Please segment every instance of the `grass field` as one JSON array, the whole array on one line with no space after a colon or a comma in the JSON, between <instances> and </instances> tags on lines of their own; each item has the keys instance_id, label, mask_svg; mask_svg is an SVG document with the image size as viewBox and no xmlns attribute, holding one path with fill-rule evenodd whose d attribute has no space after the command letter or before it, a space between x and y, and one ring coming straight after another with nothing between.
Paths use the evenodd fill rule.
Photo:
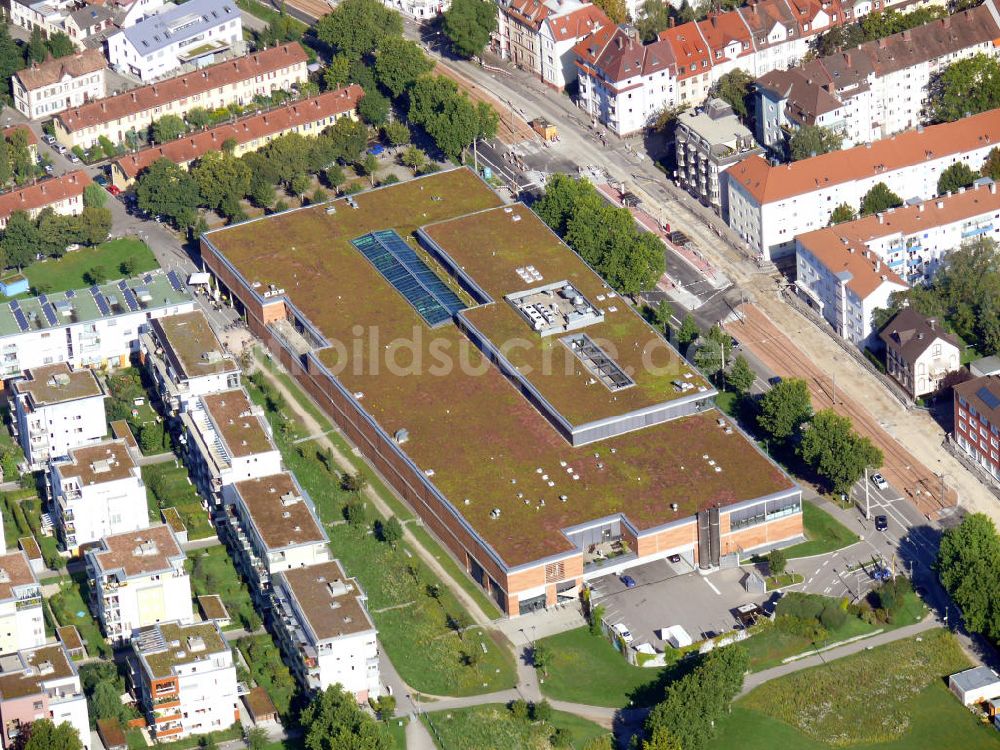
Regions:
<instances>
[{"instance_id":1,"label":"grass field","mask_svg":"<svg viewBox=\"0 0 1000 750\"><path fill-rule=\"evenodd\" d=\"M111 649L105 641L96 620L92 617L86 603L87 591L86 574L79 574L71 580L65 580L61 583L60 590L51 596L47 600L53 615L60 626L75 625L86 643L88 656L106 658L111 656Z\"/></svg>"},{"instance_id":2,"label":"grass field","mask_svg":"<svg viewBox=\"0 0 1000 750\"><path fill-rule=\"evenodd\" d=\"M278 11L268 5L263 4L254 0L237 0L237 5L241 10L245 10L252 15L270 24L275 22L282 16ZM307 28L305 24L293 18L286 16L290 29L298 31L299 35L304 34Z\"/></svg>"},{"instance_id":3,"label":"grass field","mask_svg":"<svg viewBox=\"0 0 1000 750\"><path fill-rule=\"evenodd\" d=\"M826 553L854 544L859 540L858 536L851 531L824 510L809 501L803 503L803 519L806 541L784 549L787 558L806 557Z\"/></svg>"},{"instance_id":4,"label":"grass field","mask_svg":"<svg viewBox=\"0 0 1000 750\"><path fill-rule=\"evenodd\" d=\"M929 630L920 637L901 640L811 669L804 670L764 684L738 702L739 708L767 718L811 741L841 747L865 746L911 739L900 747L914 747L912 740L923 742L925 738L915 731L918 723L952 725L965 711L951 698L948 703L935 702L932 687L940 687L944 676L966 667L969 661L954 638L946 629ZM967 747L950 739L946 744L925 747ZM944 720L949 703L954 707L954 719ZM740 727L741 744L749 733ZM797 742L787 742L786 747L802 747ZM771 747L780 746L773 739Z\"/></svg>"},{"instance_id":5,"label":"grass field","mask_svg":"<svg viewBox=\"0 0 1000 750\"><path fill-rule=\"evenodd\" d=\"M200 550L194 550L187 554L192 563L191 584L194 597L215 594L220 596L229 614L234 627L243 627L251 631L260 626L260 619L254 609L248 589L241 579L225 547L220 545Z\"/></svg>"},{"instance_id":6,"label":"grass field","mask_svg":"<svg viewBox=\"0 0 1000 750\"><path fill-rule=\"evenodd\" d=\"M136 239L124 238L109 241L95 247L85 248L68 253L60 258L36 262L24 270L32 289L53 293L90 286L83 278L87 272L96 267L102 267L108 279L122 278L127 275L121 270L126 261L134 262L133 276L159 267L152 253L144 243Z\"/></svg>"},{"instance_id":7,"label":"grass field","mask_svg":"<svg viewBox=\"0 0 1000 750\"><path fill-rule=\"evenodd\" d=\"M422 718L429 727L438 747L447 750L547 750L556 746L550 740L555 730L559 729L567 735L569 744L559 746L580 750L590 739L609 733L603 727L571 714L555 711L548 722L535 722L515 718L505 705L492 704L472 708L426 714Z\"/></svg>"},{"instance_id":8,"label":"grass field","mask_svg":"<svg viewBox=\"0 0 1000 750\"><path fill-rule=\"evenodd\" d=\"M215 531L211 524L207 513L202 506L202 500L189 480L186 468L173 462L146 465L141 468L142 477L147 486L152 521L155 509L174 506L188 530L188 539L193 540L214 536ZM161 522L159 511L155 510L155 522Z\"/></svg>"},{"instance_id":9,"label":"grass field","mask_svg":"<svg viewBox=\"0 0 1000 750\"><path fill-rule=\"evenodd\" d=\"M549 698L587 704L619 708L627 706L631 702L636 705L651 705L663 698L659 682L664 669L639 667L628 664L620 653L605 638L592 635L587 628L583 627L538 640L553 654L552 664L541 686L543 693Z\"/></svg>"}]
</instances>

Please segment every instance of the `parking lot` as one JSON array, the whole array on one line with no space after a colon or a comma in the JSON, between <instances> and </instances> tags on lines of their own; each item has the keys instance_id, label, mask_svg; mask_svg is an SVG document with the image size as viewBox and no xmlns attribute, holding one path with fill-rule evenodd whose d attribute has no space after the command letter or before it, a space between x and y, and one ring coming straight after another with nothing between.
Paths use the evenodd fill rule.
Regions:
<instances>
[{"instance_id":1,"label":"parking lot","mask_svg":"<svg viewBox=\"0 0 1000 750\"><path fill-rule=\"evenodd\" d=\"M684 561L675 565L663 559L629 569L625 572L635 581L635 587L627 588L617 575L611 574L592 581L596 604L606 606L605 619L611 626L622 622L634 637L633 644L647 643L662 651L665 642L659 638L660 630L675 625L681 625L694 641L732 629L735 624L732 609L748 602L762 603L768 596L748 594L741 585L748 572L740 568L717 570L707 577L700 574Z\"/></svg>"}]
</instances>

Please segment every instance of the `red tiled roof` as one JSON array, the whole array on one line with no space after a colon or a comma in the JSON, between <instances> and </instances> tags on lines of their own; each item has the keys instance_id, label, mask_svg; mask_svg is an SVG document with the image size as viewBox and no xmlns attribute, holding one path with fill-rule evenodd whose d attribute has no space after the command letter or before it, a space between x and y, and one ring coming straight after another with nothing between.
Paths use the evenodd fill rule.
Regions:
<instances>
[{"instance_id":1,"label":"red tiled roof","mask_svg":"<svg viewBox=\"0 0 1000 750\"><path fill-rule=\"evenodd\" d=\"M85 187L92 182L84 171L76 171L55 178L44 180L32 185L0 195L0 217L6 218L18 210L29 211L41 209L70 197L82 195Z\"/></svg>"},{"instance_id":2,"label":"red tiled roof","mask_svg":"<svg viewBox=\"0 0 1000 750\"><path fill-rule=\"evenodd\" d=\"M307 59L305 52L297 41L243 57L233 59L157 83L135 89L118 95L96 100L56 115L68 132L72 132L118 119L163 105L169 102L199 94L225 85L243 81L296 64L305 63Z\"/></svg>"},{"instance_id":3,"label":"red tiled roof","mask_svg":"<svg viewBox=\"0 0 1000 750\"><path fill-rule=\"evenodd\" d=\"M604 27L574 47L574 51L584 63L600 70L606 79L613 82L621 82L639 75L647 76L664 68L674 65L675 61L673 52L668 44L658 40L644 46L637 38L617 27Z\"/></svg>"},{"instance_id":4,"label":"red tiled roof","mask_svg":"<svg viewBox=\"0 0 1000 750\"><path fill-rule=\"evenodd\" d=\"M106 62L103 51L99 49L89 49L70 56L47 60L41 64L37 64L14 73L26 90L31 91L56 83L67 75L75 78L93 73L106 67Z\"/></svg>"},{"instance_id":5,"label":"red tiled roof","mask_svg":"<svg viewBox=\"0 0 1000 750\"><path fill-rule=\"evenodd\" d=\"M571 39L581 39L601 28L614 25L601 8L593 4L588 4L580 8L564 15L551 16L544 21L552 28L552 36L557 43Z\"/></svg>"},{"instance_id":6,"label":"red tiled roof","mask_svg":"<svg viewBox=\"0 0 1000 750\"><path fill-rule=\"evenodd\" d=\"M550 13L550 9L540 0L513 0L504 10L508 16L512 18L524 26L529 27L537 31Z\"/></svg>"},{"instance_id":7,"label":"red tiled roof","mask_svg":"<svg viewBox=\"0 0 1000 750\"><path fill-rule=\"evenodd\" d=\"M708 46L714 59L727 59L723 57L715 57L717 52L725 52L725 48L734 42L739 45L739 51L737 57L753 54L754 50L750 31L740 18L738 13L713 13L706 19L698 23L698 29Z\"/></svg>"},{"instance_id":8,"label":"red tiled roof","mask_svg":"<svg viewBox=\"0 0 1000 750\"><path fill-rule=\"evenodd\" d=\"M37 145L38 141L37 137L28 125L20 124L3 129L3 134L5 138L9 139L14 132L23 131L27 134L27 145Z\"/></svg>"},{"instance_id":9,"label":"red tiled roof","mask_svg":"<svg viewBox=\"0 0 1000 750\"><path fill-rule=\"evenodd\" d=\"M225 141L233 139L240 145L272 134L284 132L300 125L353 110L365 93L360 86L353 84L348 87L289 104L277 109L186 136L159 146L154 146L120 158L116 162L126 177L133 178L162 157L179 164L191 162L211 150L219 150Z\"/></svg>"},{"instance_id":10,"label":"red tiled roof","mask_svg":"<svg viewBox=\"0 0 1000 750\"><path fill-rule=\"evenodd\" d=\"M730 180L739 184L760 204L770 203L817 190L886 173L927 160L966 152L992 144L1000 145L1000 108L957 121L909 131L868 144L829 153L792 163L773 167L759 155L754 155L729 168Z\"/></svg>"},{"instance_id":11,"label":"red tiled roof","mask_svg":"<svg viewBox=\"0 0 1000 750\"><path fill-rule=\"evenodd\" d=\"M681 79L702 73L711 67L711 58L712 54L702 38L696 23L691 22L663 31L659 36L659 40L669 45L677 62L677 78Z\"/></svg>"}]
</instances>

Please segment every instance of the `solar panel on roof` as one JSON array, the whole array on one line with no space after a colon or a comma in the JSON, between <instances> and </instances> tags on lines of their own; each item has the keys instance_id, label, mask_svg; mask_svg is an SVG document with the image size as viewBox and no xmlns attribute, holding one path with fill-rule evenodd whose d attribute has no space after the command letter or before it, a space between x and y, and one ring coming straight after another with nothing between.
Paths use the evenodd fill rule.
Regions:
<instances>
[{"instance_id":1,"label":"solar panel on roof","mask_svg":"<svg viewBox=\"0 0 1000 750\"><path fill-rule=\"evenodd\" d=\"M143 277L143 283L148 284L153 280L153 276L150 274L145 274Z\"/></svg>"},{"instance_id":2,"label":"solar panel on roof","mask_svg":"<svg viewBox=\"0 0 1000 750\"><path fill-rule=\"evenodd\" d=\"M12 312L15 320L22 332L29 331L29 326L23 312L20 308L16 308L11 305Z\"/></svg>"},{"instance_id":3,"label":"solar panel on roof","mask_svg":"<svg viewBox=\"0 0 1000 750\"><path fill-rule=\"evenodd\" d=\"M50 325L57 325L58 320L52 307L52 305L47 302L41 306L47 320Z\"/></svg>"},{"instance_id":4,"label":"solar panel on roof","mask_svg":"<svg viewBox=\"0 0 1000 750\"><path fill-rule=\"evenodd\" d=\"M9 304L12 311L20 308L18 300L14 300L9 303Z\"/></svg>"},{"instance_id":5,"label":"solar panel on roof","mask_svg":"<svg viewBox=\"0 0 1000 750\"><path fill-rule=\"evenodd\" d=\"M68 290L65 294L66 298L69 299L75 298L76 294L74 290Z\"/></svg>"},{"instance_id":6,"label":"solar panel on roof","mask_svg":"<svg viewBox=\"0 0 1000 750\"><path fill-rule=\"evenodd\" d=\"M183 287L180 280L177 275L175 271L172 270L167 272L167 277L171 285L175 290L179 292L183 291Z\"/></svg>"},{"instance_id":7,"label":"solar panel on roof","mask_svg":"<svg viewBox=\"0 0 1000 750\"><path fill-rule=\"evenodd\" d=\"M136 311L140 309L138 301L132 290L126 287L123 291L123 295L127 304L132 311Z\"/></svg>"},{"instance_id":8,"label":"solar panel on roof","mask_svg":"<svg viewBox=\"0 0 1000 750\"><path fill-rule=\"evenodd\" d=\"M38 296L38 299L41 304L44 305L48 303L48 299L46 295L43 293Z\"/></svg>"},{"instance_id":9,"label":"solar panel on roof","mask_svg":"<svg viewBox=\"0 0 1000 750\"><path fill-rule=\"evenodd\" d=\"M432 327L450 320L455 313L467 307L462 301L424 262L394 230L380 230L355 239L352 243Z\"/></svg>"},{"instance_id":10,"label":"solar panel on roof","mask_svg":"<svg viewBox=\"0 0 1000 750\"><path fill-rule=\"evenodd\" d=\"M99 310L103 316L108 316L112 314L111 310L103 294L101 294L99 287L93 286L90 290Z\"/></svg>"},{"instance_id":11,"label":"solar panel on roof","mask_svg":"<svg viewBox=\"0 0 1000 750\"><path fill-rule=\"evenodd\" d=\"M89 288L92 295L97 296L100 294L100 290L99 286L95 285Z\"/></svg>"},{"instance_id":12,"label":"solar panel on roof","mask_svg":"<svg viewBox=\"0 0 1000 750\"><path fill-rule=\"evenodd\" d=\"M977 395L989 408L994 409L1000 406L1000 398L991 391L985 386L983 386L977 390Z\"/></svg>"}]
</instances>

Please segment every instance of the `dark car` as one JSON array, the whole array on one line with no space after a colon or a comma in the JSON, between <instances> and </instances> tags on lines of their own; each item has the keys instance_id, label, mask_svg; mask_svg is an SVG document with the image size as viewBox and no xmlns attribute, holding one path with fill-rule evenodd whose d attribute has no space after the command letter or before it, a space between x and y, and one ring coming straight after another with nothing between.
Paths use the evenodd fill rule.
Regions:
<instances>
[{"instance_id":1,"label":"dark car","mask_svg":"<svg viewBox=\"0 0 1000 750\"><path fill-rule=\"evenodd\" d=\"M886 515L877 515L875 518L875 529L878 531L886 531L888 527L888 520Z\"/></svg>"},{"instance_id":2,"label":"dark car","mask_svg":"<svg viewBox=\"0 0 1000 750\"><path fill-rule=\"evenodd\" d=\"M673 564L681 563L681 558L679 554L673 554L668 556L668 561Z\"/></svg>"},{"instance_id":3,"label":"dark car","mask_svg":"<svg viewBox=\"0 0 1000 750\"><path fill-rule=\"evenodd\" d=\"M102 187L107 187L108 183L108 180L106 176L99 174L94 177L93 180L94 182Z\"/></svg>"},{"instance_id":4,"label":"dark car","mask_svg":"<svg viewBox=\"0 0 1000 750\"><path fill-rule=\"evenodd\" d=\"M775 376L768 379L768 383L772 386L775 386L781 383L783 379L781 376Z\"/></svg>"},{"instance_id":5,"label":"dark car","mask_svg":"<svg viewBox=\"0 0 1000 750\"><path fill-rule=\"evenodd\" d=\"M621 582L625 585L626 588L632 588L637 585L635 580L631 576L627 575L622 575L620 578Z\"/></svg>"}]
</instances>

